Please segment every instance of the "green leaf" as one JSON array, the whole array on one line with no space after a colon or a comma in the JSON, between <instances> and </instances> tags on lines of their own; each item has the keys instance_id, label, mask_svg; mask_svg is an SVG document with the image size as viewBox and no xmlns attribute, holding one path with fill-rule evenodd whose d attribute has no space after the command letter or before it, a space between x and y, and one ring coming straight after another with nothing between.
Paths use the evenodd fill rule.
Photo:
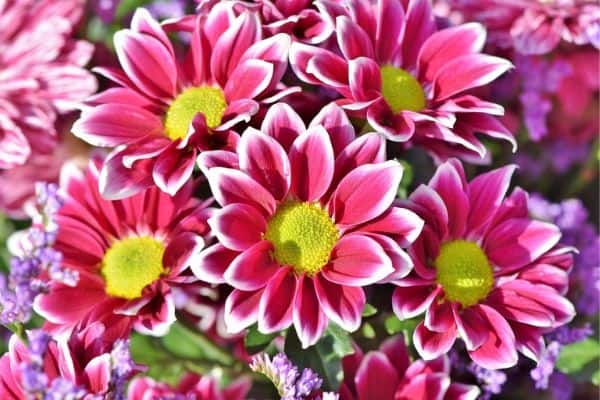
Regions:
<instances>
[{"instance_id":1,"label":"green leaf","mask_svg":"<svg viewBox=\"0 0 600 400\"><path fill-rule=\"evenodd\" d=\"M591 379L591 381L594 385L599 386L600 386L600 369L598 369L592 374Z\"/></svg>"},{"instance_id":2,"label":"green leaf","mask_svg":"<svg viewBox=\"0 0 600 400\"><path fill-rule=\"evenodd\" d=\"M258 331L256 324L250 327L245 337L245 347L249 354L255 354L264 350L272 341L278 334L263 334Z\"/></svg>"},{"instance_id":3,"label":"green leaf","mask_svg":"<svg viewBox=\"0 0 600 400\"><path fill-rule=\"evenodd\" d=\"M149 0L121 0L116 10L116 19L120 19L124 17L129 14L134 12L134 10L144 5Z\"/></svg>"},{"instance_id":4,"label":"green leaf","mask_svg":"<svg viewBox=\"0 0 600 400\"><path fill-rule=\"evenodd\" d=\"M172 385L176 385L185 371L183 364L173 359L170 355L164 351L158 343L159 339L134 333L131 337L130 341L131 345L130 349L132 358L136 363L146 365L148 368L145 374L146 375Z\"/></svg>"},{"instance_id":5,"label":"green leaf","mask_svg":"<svg viewBox=\"0 0 600 400\"><path fill-rule=\"evenodd\" d=\"M231 355L200 333L192 331L180 323L174 323L171 327L169 332L161 341L164 347L170 352L180 358L191 359L202 359L215 361L222 365L228 366L232 365L234 361Z\"/></svg>"},{"instance_id":6,"label":"green leaf","mask_svg":"<svg viewBox=\"0 0 600 400\"><path fill-rule=\"evenodd\" d=\"M368 323L364 323L361 329L361 331L364 337L368 339L372 339L376 337L376 333L372 325Z\"/></svg>"},{"instance_id":7,"label":"green leaf","mask_svg":"<svg viewBox=\"0 0 600 400\"><path fill-rule=\"evenodd\" d=\"M587 364L594 361L597 366L600 358L600 344L597 340L589 338L583 341L564 346L562 349L556 364L556 368L565 373L572 374L582 371ZM594 372L594 376L596 376L598 372Z\"/></svg>"},{"instance_id":8,"label":"green leaf","mask_svg":"<svg viewBox=\"0 0 600 400\"><path fill-rule=\"evenodd\" d=\"M374 315L379 311L375 307L368 303L366 303L364 309L362 313L362 317L369 317Z\"/></svg>"},{"instance_id":9,"label":"green leaf","mask_svg":"<svg viewBox=\"0 0 600 400\"><path fill-rule=\"evenodd\" d=\"M404 160L398 159L397 161L402 165L403 169L403 174L398 190L398 197L403 198L407 198L408 190L413 180L414 176L412 165Z\"/></svg>"},{"instance_id":10,"label":"green leaf","mask_svg":"<svg viewBox=\"0 0 600 400\"><path fill-rule=\"evenodd\" d=\"M354 353L354 349L349 335L346 331L334 323L330 322L325 335L331 336L334 340L333 345L333 349L335 353L340 359L347 355Z\"/></svg>"}]
</instances>

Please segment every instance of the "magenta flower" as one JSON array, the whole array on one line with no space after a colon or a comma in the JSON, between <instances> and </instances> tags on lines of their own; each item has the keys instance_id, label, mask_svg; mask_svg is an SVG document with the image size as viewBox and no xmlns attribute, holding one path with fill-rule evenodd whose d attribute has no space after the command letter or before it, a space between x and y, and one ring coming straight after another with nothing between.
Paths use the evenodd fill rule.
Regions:
<instances>
[{"instance_id":1,"label":"magenta flower","mask_svg":"<svg viewBox=\"0 0 600 400\"><path fill-rule=\"evenodd\" d=\"M507 166L481 175L467 183L461 163L452 159L440 166L428 185L419 186L404 204L426 220L422 233L408 251L416 266L412 274L395 282L398 286L393 295L394 312L401 318L409 318L425 313L425 320L419 324L414 333L415 347L424 359L432 359L447 352L460 335L470 356L478 364L489 369L506 368L517 364L517 350L536 360L543 348L542 334L569 322L575 314L573 306L563 295L568 283L566 273L572 264L571 249L555 247L560 239L560 231L555 225L529 219L526 192L516 188L509 197L505 197L515 166Z\"/></svg>"},{"instance_id":2,"label":"magenta flower","mask_svg":"<svg viewBox=\"0 0 600 400\"><path fill-rule=\"evenodd\" d=\"M165 383L155 381L154 379L147 377L134 378L129 387L127 399L132 400L163 399L177 399L214 400L244 400L250 388L251 384L250 380L246 378L240 378L230 383L226 388L221 388L217 379L209 375L205 376L200 376L193 374L187 374L182 378L177 387L173 387Z\"/></svg>"},{"instance_id":3,"label":"magenta flower","mask_svg":"<svg viewBox=\"0 0 600 400\"><path fill-rule=\"evenodd\" d=\"M171 287L194 280L193 275L185 273L189 265L194 262L204 244L204 237L208 231L206 220L212 211L192 196L193 186L190 181L174 198L155 188L151 188L128 199L112 201L103 199L98 191L99 160L95 160L84 173L67 166L63 173L64 177L65 203L55 215L58 228L53 248L62 254L62 265L78 274L79 280L71 285L51 280L49 293L36 297L34 309L60 330L69 329L81 321L103 321L116 315L120 328L132 326L141 333L153 335L164 335L175 318L174 300Z\"/></svg>"},{"instance_id":4,"label":"magenta flower","mask_svg":"<svg viewBox=\"0 0 600 400\"><path fill-rule=\"evenodd\" d=\"M342 361L344 373L344 378L339 391L341 400L367 400L371 399L386 400L475 400L480 392L477 386L456 383L452 383L450 377L450 363L447 357L443 356L431 361L418 360L411 363L408 350L406 346L402 334L385 340L377 351L369 351L366 355L355 345L355 353L345 357Z\"/></svg>"},{"instance_id":5,"label":"magenta flower","mask_svg":"<svg viewBox=\"0 0 600 400\"><path fill-rule=\"evenodd\" d=\"M486 157L488 151L475 134L479 133L495 138L506 140L516 146L512 134L494 117L504 114L501 105L488 102L470 94L470 90L488 84L510 68L511 64L506 60L480 53L485 42L485 31L481 25L473 23L437 31L429 0L412 0L406 9L400 0L379 0L375 6L368 0L360 0L341 6L330 2L327 11L336 22L337 42L342 54L294 42L290 52L290 62L297 75L306 82L327 87L338 92L343 98L337 101L346 109L367 120L370 126L390 140L400 142L410 141L425 147L436 157L444 159L451 155L458 155L464 158L479 159Z\"/></svg>"},{"instance_id":6,"label":"magenta flower","mask_svg":"<svg viewBox=\"0 0 600 400\"><path fill-rule=\"evenodd\" d=\"M282 34L263 40L260 23L256 14L246 11L236 17L230 3L224 2L215 7L208 13L184 18L169 25L172 30L189 30L192 37L188 52L183 60L178 60L165 30L143 9L138 9L133 17L131 28L117 32L114 38L117 54L122 70L101 68L97 71L120 85L102 92L89 100L91 106L74 125L73 133L94 146L116 147L106 161L101 173L100 185L103 196L112 199L127 197L155 184L162 190L173 196L191 176L197 154L203 150L220 148L233 149L239 138L230 128L241 121L247 122L259 110L261 103L271 102L287 93L276 87L286 68L286 60L290 39Z\"/></svg>"},{"instance_id":7,"label":"magenta flower","mask_svg":"<svg viewBox=\"0 0 600 400\"><path fill-rule=\"evenodd\" d=\"M2 53L0 60L0 144L0 169L6 169L25 164L32 154L51 154L57 139L55 123L59 115L74 110L78 103L96 90L96 79L82 67L89 61L94 48L90 43L72 38L74 28L83 13L84 0L51 0L40 2L29 0L15 0L0 2L0 46Z\"/></svg>"},{"instance_id":8,"label":"magenta flower","mask_svg":"<svg viewBox=\"0 0 600 400\"><path fill-rule=\"evenodd\" d=\"M300 117L286 104L278 104L268 111L260 131L250 128L243 134L236 153L224 151L205 152L199 156L200 167L204 171L216 200L223 207L208 221L219 242L203 250L200 261L192 267L197 277L210 283L226 283L236 288L226 299L225 321L230 332L238 332L256 322L260 331L266 333L278 331L294 325L304 347L314 344L325 330L329 318L350 332L358 329L365 302L362 286L407 275L413 264L401 247L410 244L421 230L422 222L415 214L393 204L402 173L402 167L396 161L385 161L384 141L376 134L367 134L357 138L344 112L334 104L325 108L306 129Z\"/></svg>"}]
</instances>

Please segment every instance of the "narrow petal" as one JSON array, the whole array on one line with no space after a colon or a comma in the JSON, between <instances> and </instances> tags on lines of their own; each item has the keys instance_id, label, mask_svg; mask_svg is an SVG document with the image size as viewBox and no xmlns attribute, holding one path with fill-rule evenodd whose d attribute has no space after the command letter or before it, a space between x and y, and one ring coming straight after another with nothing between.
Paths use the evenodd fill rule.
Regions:
<instances>
[{"instance_id":1,"label":"narrow petal","mask_svg":"<svg viewBox=\"0 0 600 400\"><path fill-rule=\"evenodd\" d=\"M336 19L336 26L337 40L341 50L346 59L351 60L360 57L374 58L374 50L370 39L366 32L355 22L346 16L341 16ZM399 25L399 21L394 22Z\"/></svg>"},{"instance_id":2,"label":"narrow petal","mask_svg":"<svg viewBox=\"0 0 600 400\"><path fill-rule=\"evenodd\" d=\"M408 8L406 12L404 32L401 40L402 46L401 58L402 64L410 68L416 67L417 63L417 56L425 41L437 30L433 13L431 2L428 0L414 0L409 2Z\"/></svg>"},{"instance_id":3,"label":"narrow petal","mask_svg":"<svg viewBox=\"0 0 600 400\"><path fill-rule=\"evenodd\" d=\"M280 267L272 258L271 253L273 249L272 244L267 241L262 241L257 243L240 254L235 258L225 272L224 277L226 282L237 289L248 291L253 291L265 287L274 274Z\"/></svg>"},{"instance_id":4,"label":"narrow petal","mask_svg":"<svg viewBox=\"0 0 600 400\"><path fill-rule=\"evenodd\" d=\"M437 170L435 174L428 185L437 192L444 202L448 213L448 219L450 223L449 228L448 226L450 238L461 238L465 231L469 214L469 200L459 172L454 167L451 163L443 163Z\"/></svg>"},{"instance_id":5,"label":"narrow petal","mask_svg":"<svg viewBox=\"0 0 600 400\"><path fill-rule=\"evenodd\" d=\"M135 162L129 169L123 164L130 148L126 147L117 147L105 160L100 173L99 180L99 189L103 197L108 200L115 200L129 197L153 185L152 174L152 169L154 165L154 160L142 160Z\"/></svg>"},{"instance_id":6,"label":"narrow petal","mask_svg":"<svg viewBox=\"0 0 600 400\"><path fill-rule=\"evenodd\" d=\"M350 60L348 63L349 73L349 84L351 92L355 100L363 102L366 102L377 99L381 97L381 75L378 64L372 59L365 57L361 57Z\"/></svg>"},{"instance_id":7,"label":"narrow petal","mask_svg":"<svg viewBox=\"0 0 600 400\"><path fill-rule=\"evenodd\" d=\"M392 207L379 217L360 227L359 232L366 232L381 233L392 237L401 247L408 247L415 241L420 234L424 225L424 221L415 213L405 208L399 207Z\"/></svg>"},{"instance_id":8,"label":"narrow petal","mask_svg":"<svg viewBox=\"0 0 600 400\"><path fill-rule=\"evenodd\" d=\"M446 393L451 381L449 375L442 373L429 373L419 375L410 380L398 393L398 398L409 399L437 400L446 399Z\"/></svg>"},{"instance_id":9,"label":"narrow petal","mask_svg":"<svg viewBox=\"0 0 600 400\"><path fill-rule=\"evenodd\" d=\"M266 230L266 221L262 214L252 206L245 204L229 204L215 212L208 222L213 232L221 243L230 249L238 251L244 251L255 244L261 241L262 235Z\"/></svg>"},{"instance_id":10,"label":"narrow petal","mask_svg":"<svg viewBox=\"0 0 600 400\"><path fill-rule=\"evenodd\" d=\"M257 321L259 304L260 299L262 295L262 290L245 292L240 290L234 289L225 301L224 319L228 332L237 334Z\"/></svg>"},{"instance_id":11,"label":"narrow petal","mask_svg":"<svg viewBox=\"0 0 600 400\"><path fill-rule=\"evenodd\" d=\"M359 400L378 399L393 399L400 381L399 377L394 367L383 353L374 351L376 352L370 352L366 355L357 371L355 378L355 383Z\"/></svg>"},{"instance_id":12,"label":"narrow petal","mask_svg":"<svg viewBox=\"0 0 600 400\"><path fill-rule=\"evenodd\" d=\"M485 305L478 305L477 308L481 315L487 323L487 324L478 328L487 330L489 334L487 341L475 350L468 352L473 361L485 368L492 369L499 369L512 367L517 363L518 359L515 342L515 335L506 320L495 310Z\"/></svg>"},{"instance_id":13,"label":"narrow petal","mask_svg":"<svg viewBox=\"0 0 600 400\"><path fill-rule=\"evenodd\" d=\"M331 282L318 275L314 279L315 290L320 304L326 316L346 331L353 332L359 328L366 299L363 288L353 287L339 285Z\"/></svg>"},{"instance_id":14,"label":"narrow petal","mask_svg":"<svg viewBox=\"0 0 600 400\"><path fill-rule=\"evenodd\" d=\"M451 329L444 332L434 332L427 329L422 321L414 331L413 340L415 348L421 357L425 360L432 360L448 352L452 347L457 337L457 333L455 324Z\"/></svg>"},{"instance_id":15,"label":"narrow petal","mask_svg":"<svg viewBox=\"0 0 600 400\"><path fill-rule=\"evenodd\" d=\"M432 285L428 285L424 286L402 287L397 287L394 291L392 298L392 303L393 309L398 318L402 320L415 317L425 312L430 306L439 292L439 288L437 291Z\"/></svg>"},{"instance_id":16,"label":"narrow petal","mask_svg":"<svg viewBox=\"0 0 600 400\"><path fill-rule=\"evenodd\" d=\"M274 69L272 64L263 60L252 59L243 62L235 68L228 80L224 90L226 101L230 102L241 99L252 99L258 96L266 90L272 82Z\"/></svg>"},{"instance_id":17,"label":"narrow petal","mask_svg":"<svg viewBox=\"0 0 600 400\"><path fill-rule=\"evenodd\" d=\"M288 151L296 137L297 137L306 130L304 123L298 114L288 105L284 103L278 103L269 108L262 122L261 131L266 134L276 139L286 151Z\"/></svg>"},{"instance_id":18,"label":"narrow petal","mask_svg":"<svg viewBox=\"0 0 600 400\"><path fill-rule=\"evenodd\" d=\"M308 126L311 128L320 125L322 125L329 134L335 155L340 154L345 147L351 144L355 137L355 132L349 119L343 109L333 102L323 108L313 119Z\"/></svg>"},{"instance_id":19,"label":"narrow petal","mask_svg":"<svg viewBox=\"0 0 600 400\"><path fill-rule=\"evenodd\" d=\"M293 311L293 323L303 348L306 348L316 343L322 335L326 328L327 324L327 319L325 315L322 311L315 290L312 279L307 277L306 275L302 275L298 280Z\"/></svg>"},{"instance_id":20,"label":"narrow petal","mask_svg":"<svg viewBox=\"0 0 600 400\"><path fill-rule=\"evenodd\" d=\"M191 178L196 159L196 151L183 151L178 149L173 145L163 151L157 159L152 172L153 180L160 189L172 196L176 194L187 181Z\"/></svg>"},{"instance_id":21,"label":"narrow petal","mask_svg":"<svg viewBox=\"0 0 600 400\"><path fill-rule=\"evenodd\" d=\"M261 333L270 333L285 329L292 324L292 313L295 297L297 280L292 269L288 267L279 267L277 271L271 274L271 278L262 295L259 306L258 328Z\"/></svg>"},{"instance_id":22,"label":"narrow petal","mask_svg":"<svg viewBox=\"0 0 600 400\"><path fill-rule=\"evenodd\" d=\"M240 253L226 248L223 244L218 243L206 248L200 253L197 263L192 264L191 268L195 276L202 281L213 284L218 284L225 283L224 273L233 261Z\"/></svg>"}]
</instances>

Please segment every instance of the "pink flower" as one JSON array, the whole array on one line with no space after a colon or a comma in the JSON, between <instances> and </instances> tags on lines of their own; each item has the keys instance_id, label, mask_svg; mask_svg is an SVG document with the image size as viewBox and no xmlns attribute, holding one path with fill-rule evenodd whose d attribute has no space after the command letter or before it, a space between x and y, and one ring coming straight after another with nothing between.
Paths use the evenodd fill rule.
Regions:
<instances>
[{"instance_id":1,"label":"pink flower","mask_svg":"<svg viewBox=\"0 0 600 400\"><path fill-rule=\"evenodd\" d=\"M177 387L173 387L165 383L158 382L148 377L135 378L130 384L127 399L132 400L161 399L174 398L188 398L198 400L245 400L251 385L251 381L246 378L239 378L231 383L226 388L221 388L217 379L211 376L200 376L193 374L188 374L182 378Z\"/></svg>"},{"instance_id":2,"label":"pink flower","mask_svg":"<svg viewBox=\"0 0 600 400\"><path fill-rule=\"evenodd\" d=\"M65 192L65 203L55 215L55 221L59 228L53 248L62 254L62 265L78 274L78 281L73 285L51 281L49 293L37 297L33 308L58 330L68 330L81 321L95 321L117 316L121 323L131 325L139 332L152 335L161 335L166 333L171 323L175 321L175 308L171 287L195 280L186 270L197 258L208 230L206 221L212 210L192 197L193 185L189 181L174 198L155 188L151 188L128 199L112 201L103 199L98 191L99 160L94 160L84 173L67 166L63 171L61 186Z\"/></svg>"},{"instance_id":3,"label":"pink flower","mask_svg":"<svg viewBox=\"0 0 600 400\"><path fill-rule=\"evenodd\" d=\"M226 299L225 323L231 332L238 332L256 322L262 333L274 332L294 325L304 347L314 344L324 331L330 319L348 331L355 331L360 324L366 296L361 286L406 275L413 265L401 247L410 244L421 229L422 222L415 214L393 204L403 169L396 161L385 161L384 141L376 134L367 134L357 138L344 112L333 104L322 110L307 129L298 115L286 104L277 104L268 111L260 131L250 128L243 134L236 153L224 151L205 152L199 156L200 167L206 175L215 198L222 207L208 221L219 242L203 251L199 262L192 267L197 277L210 283L226 283L236 288Z\"/></svg>"},{"instance_id":4,"label":"pink flower","mask_svg":"<svg viewBox=\"0 0 600 400\"><path fill-rule=\"evenodd\" d=\"M573 305L562 295L567 284L567 271L572 263L568 248L555 248L560 238L560 231L555 225L532 220L528 216L527 195L522 189L515 189L509 197L505 197L515 166L507 166L481 175L467 183L461 163L452 159L440 166L428 185L419 186L404 204L426 220L423 232L408 251L415 264L414 271L408 276L396 281L397 286L392 300L395 313L402 319L414 317L425 312L425 320L419 324L414 333L415 346L421 356L428 361L447 352L460 335L470 356L478 364L489 369L507 368L517 364L517 350L535 360L543 349L543 334L570 321L574 315Z\"/></svg>"},{"instance_id":5,"label":"pink flower","mask_svg":"<svg viewBox=\"0 0 600 400\"><path fill-rule=\"evenodd\" d=\"M230 2L224 2L214 7L209 13L186 17L169 25L169 30L191 31L191 43L184 59L179 61L165 30L143 9L137 9L131 23L131 28L117 32L114 38L116 50L122 69L101 68L97 71L120 85L102 92L89 100L90 106L72 128L75 134L92 145L116 148L107 159L101 173L100 185L102 194L109 199L124 198L155 184L162 190L173 196L191 176L197 154L202 150L219 148L234 149L239 137L230 128L242 121L248 122L259 110L261 104L271 102L289 92L281 91L278 84L286 68L286 61L290 38L282 34L263 40L260 23L255 13L245 11L236 17Z\"/></svg>"},{"instance_id":6,"label":"pink flower","mask_svg":"<svg viewBox=\"0 0 600 400\"><path fill-rule=\"evenodd\" d=\"M344 373L344 378L339 391L341 400L411 400L415 399L424 400L475 400L481 391L475 386L456 383L452 383L450 377L450 363L447 357L443 356L431 361L418 360L411 363L409 356L409 351L406 346L402 334L385 340L378 350L369 352L365 355L360 349L355 346L355 353L345 357L342 361Z\"/></svg>"},{"instance_id":7,"label":"pink flower","mask_svg":"<svg viewBox=\"0 0 600 400\"><path fill-rule=\"evenodd\" d=\"M375 5L367 0L358 0L344 5L328 3L327 13L336 21L337 42L341 55L325 49L294 43L290 51L290 62L297 75L306 82L334 89L343 97L337 102L358 116L366 119L370 126L390 140L398 142L411 142L423 146L438 158L446 159L451 154L478 161L487 156L487 150L475 134L481 134L515 143L513 136L495 117L504 114L501 105L488 102L470 94L470 90L488 84L510 68L511 64L506 60L481 53L485 40L485 31L481 25L473 23L437 31L430 2L426 0L413 0L406 9L401 0L379 0Z\"/></svg>"},{"instance_id":8,"label":"pink flower","mask_svg":"<svg viewBox=\"0 0 600 400\"><path fill-rule=\"evenodd\" d=\"M83 13L84 0L51 0L40 2L32 0L10 0L0 3L0 46L2 53L0 60L0 144L0 169L6 169L25 164L32 154L52 154L57 137L55 122L58 116L75 109L79 101L96 91L96 79L82 67L89 61L93 51L92 45L86 41L75 40L72 36L76 24Z\"/></svg>"}]
</instances>

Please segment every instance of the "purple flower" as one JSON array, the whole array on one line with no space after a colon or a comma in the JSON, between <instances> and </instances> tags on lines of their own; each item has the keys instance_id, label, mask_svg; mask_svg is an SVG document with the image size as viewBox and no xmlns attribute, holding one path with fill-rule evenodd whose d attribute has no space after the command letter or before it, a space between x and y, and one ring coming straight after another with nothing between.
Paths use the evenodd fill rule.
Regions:
<instances>
[{"instance_id":1,"label":"purple flower","mask_svg":"<svg viewBox=\"0 0 600 400\"><path fill-rule=\"evenodd\" d=\"M537 365L530 373L531 378L534 380L536 389L547 389L550 376L554 373L554 368L562 347L560 343L556 342L551 342L546 348L542 354Z\"/></svg>"},{"instance_id":2,"label":"purple flower","mask_svg":"<svg viewBox=\"0 0 600 400\"><path fill-rule=\"evenodd\" d=\"M112 363L111 379L113 386L113 395L114 400L121 400L125 399L125 387L128 379L132 374L135 368L135 365L131 357L129 349L129 340L124 340L122 339L115 342L113 349L111 353Z\"/></svg>"},{"instance_id":3,"label":"purple flower","mask_svg":"<svg viewBox=\"0 0 600 400\"><path fill-rule=\"evenodd\" d=\"M467 368L476 378L482 391L480 399L485 400L490 399L492 395L500 393L504 384L506 381L507 377L505 373L497 370L492 370L484 368L472 362Z\"/></svg>"}]
</instances>

